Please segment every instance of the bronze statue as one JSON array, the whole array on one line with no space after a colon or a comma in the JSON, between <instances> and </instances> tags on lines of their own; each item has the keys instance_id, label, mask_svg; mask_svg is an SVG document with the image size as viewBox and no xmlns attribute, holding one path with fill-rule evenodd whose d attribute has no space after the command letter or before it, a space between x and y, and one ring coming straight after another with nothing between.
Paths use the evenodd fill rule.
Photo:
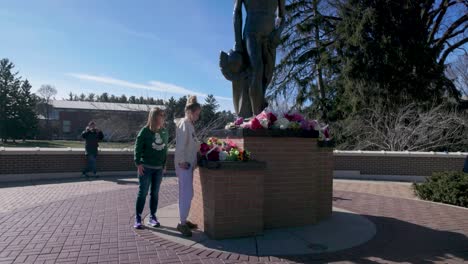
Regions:
<instances>
[{"instance_id":1,"label":"bronze statue","mask_svg":"<svg viewBox=\"0 0 468 264\"><path fill-rule=\"evenodd\" d=\"M221 52L220 61L220 65L223 75L233 83L233 97L235 112L242 117L248 117L259 114L267 105L265 98L266 89L272 78L276 56L276 49L280 41L281 33L284 27L285 0L235 0L234 15L235 47L229 53ZM247 12L244 30L242 33L242 4L244 5Z\"/></svg>"}]
</instances>

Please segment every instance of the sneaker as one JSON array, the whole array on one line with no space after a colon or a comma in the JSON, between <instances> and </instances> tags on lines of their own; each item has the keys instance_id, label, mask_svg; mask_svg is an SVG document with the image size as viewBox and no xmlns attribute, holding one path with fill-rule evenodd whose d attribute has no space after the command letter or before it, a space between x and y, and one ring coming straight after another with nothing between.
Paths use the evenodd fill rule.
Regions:
<instances>
[{"instance_id":1,"label":"sneaker","mask_svg":"<svg viewBox=\"0 0 468 264\"><path fill-rule=\"evenodd\" d=\"M134 228L137 229L142 229L141 217L140 216L136 216L135 221Z\"/></svg>"},{"instance_id":2,"label":"sneaker","mask_svg":"<svg viewBox=\"0 0 468 264\"><path fill-rule=\"evenodd\" d=\"M181 232L182 235L186 237L190 237L192 236L192 232L189 227L185 224L186 225L178 224L177 226L177 230Z\"/></svg>"},{"instance_id":3,"label":"sneaker","mask_svg":"<svg viewBox=\"0 0 468 264\"><path fill-rule=\"evenodd\" d=\"M189 221L186 221L186 225L191 229L197 229L198 227L198 225Z\"/></svg>"},{"instance_id":4,"label":"sneaker","mask_svg":"<svg viewBox=\"0 0 468 264\"><path fill-rule=\"evenodd\" d=\"M152 215L152 217L151 215L148 222L148 226L149 225L153 227L160 227L160 224L157 219L156 216Z\"/></svg>"},{"instance_id":5,"label":"sneaker","mask_svg":"<svg viewBox=\"0 0 468 264\"><path fill-rule=\"evenodd\" d=\"M86 172L82 172L82 177L87 178L89 177L87 173Z\"/></svg>"}]
</instances>

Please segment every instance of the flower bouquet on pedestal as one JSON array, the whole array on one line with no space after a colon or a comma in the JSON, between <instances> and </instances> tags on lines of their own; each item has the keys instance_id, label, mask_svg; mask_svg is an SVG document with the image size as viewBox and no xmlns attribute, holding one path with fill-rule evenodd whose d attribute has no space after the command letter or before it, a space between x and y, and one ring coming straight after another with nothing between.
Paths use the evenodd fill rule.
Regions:
<instances>
[{"instance_id":1,"label":"flower bouquet on pedestal","mask_svg":"<svg viewBox=\"0 0 468 264\"><path fill-rule=\"evenodd\" d=\"M215 167L219 167L219 161L244 162L250 160L250 151L240 149L237 144L230 140L221 140L215 137L210 137L207 142L200 145L200 153L199 166L212 168Z\"/></svg>"},{"instance_id":2,"label":"flower bouquet on pedestal","mask_svg":"<svg viewBox=\"0 0 468 264\"><path fill-rule=\"evenodd\" d=\"M305 118L302 114L295 112L277 113L267 110L265 110L258 115L248 119L239 118L233 122L226 125L225 129L243 129L248 131L252 131L252 135L262 133L273 136L298 136L312 138L317 138L324 141L330 141L331 137L328 125L322 124L318 121Z\"/></svg>"}]
</instances>

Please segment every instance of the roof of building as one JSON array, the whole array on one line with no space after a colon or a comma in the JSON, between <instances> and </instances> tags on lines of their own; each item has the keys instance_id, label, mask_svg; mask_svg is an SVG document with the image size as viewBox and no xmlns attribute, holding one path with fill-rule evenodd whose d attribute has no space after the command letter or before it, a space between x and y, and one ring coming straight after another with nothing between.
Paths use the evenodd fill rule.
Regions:
<instances>
[{"instance_id":1,"label":"roof of building","mask_svg":"<svg viewBox=\"0 0 468 264\"><path fill-rule=\"evenodd\" d=\"M155 105L139 104L117 103L98 102L76 101L57 100L53 100L49 103L56 109L73 109L90 110L113 111L135 111L140 112L149 111L153 107L166 108L162 105Z\"/></svg>"}]
</instances>

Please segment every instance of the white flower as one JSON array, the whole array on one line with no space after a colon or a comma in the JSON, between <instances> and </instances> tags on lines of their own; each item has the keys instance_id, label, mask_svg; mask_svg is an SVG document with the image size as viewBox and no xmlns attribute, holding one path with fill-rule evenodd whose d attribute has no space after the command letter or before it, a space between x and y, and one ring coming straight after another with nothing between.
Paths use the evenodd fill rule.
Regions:
<instances>
[{"instance_id":1,"label":"white flower","mask_svg":"<svg viewBox=\"0 0 468 264\"><path fill-rule=\"evenodd\" d=\"M263 128L268 129L269 120L265 118L263 119L261 119L259 120L261 125L262 125Z\"/></svg>"},{"instance_id":2,"label":"white flower","mask_svg":"<svg viewBox=\"0 0 468 264\"><path fill-rule=\"evenodd\" d=\"M279 118L279 119L275 121L274 126L281 128L279 129L284 129L288 128L289 124L290 123L288 119L283 117L284 118Z\"/></svg>"},{"instance_id":3,"label":"white flower","mask_svg":"<svg viewBox=\"0 0 468 264\"><path fill-rule=\"evenodd\" d=\"M221 161L225 161L229 155L226 151L221 151L219 154L219 160Z\"/></svg>"}]
</instances>

